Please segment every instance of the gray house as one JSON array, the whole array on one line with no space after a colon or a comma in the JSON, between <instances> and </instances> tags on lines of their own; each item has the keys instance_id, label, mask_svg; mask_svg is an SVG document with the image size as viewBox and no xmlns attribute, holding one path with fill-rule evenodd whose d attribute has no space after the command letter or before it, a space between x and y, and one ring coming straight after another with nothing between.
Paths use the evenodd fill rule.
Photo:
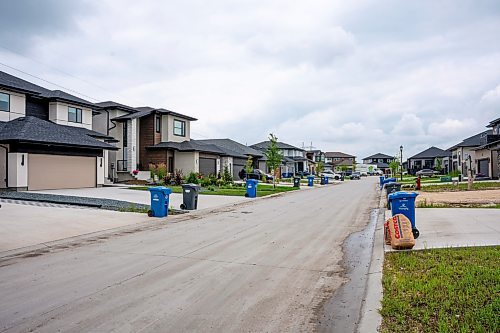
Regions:
<instances>
[{"instance_id":1,"label":"gray house","mask_svg":"<svg viewBox=\"0 0 500 333\"><path fill-rule=\"evenodd\" d=\"M278 142L277 144L281 154L283 155L283 159L281 169L280 171L282 175L285 174L296 174L302 172L309 171L309 165L305 150L283 142ZM270 141L265 141L252 145L251 147L262 152L266 151L266 150L270 144Z\"/></svg>"},{"instance_id":2,"label":"gray house","mask_svg":"<svg viewBox=\"0 0 500 333\"><path fill-rule=\"evenodd\" d=\"M440 171L447 174L450 170L449 160L451 156L451 152L446 150L441 149L433 146L413 156L408 159L408 170L410 174L414 174L418 171L424 169L431 169L439 171L438 168L441 167Z\"/></svg>"},{"instance_id":3,"label":"gray house","mask_svg":"<svg viewBox=\"0 0 500 333\"><path fill-rule=\"evenodd\" d=\"M94 116L100 112L95 104L59 90L50 90L21 79L4 72L0 72L0 188L7 188L15 190L31 190L94 187L103 185L107 174L106 162L109 151L118 149L106 142L117 142L111 137L92 130Z\"/></svg>"},{"instance_id":4,"label":"gray house","mask_svg":"<svg viewBox=\"0 0 500 333\"><path fill-rule=\"evenodd\" d=\"M476 148L480 147L483 141L487 136L492 134L494 132L491 130L487 130L465 139L461 142L448 149L451 153L451 171L458 171L464 176L468 175L468 169L470 164L472 164L473 168L474 175L478 169L475 167L476 155ZM486 170L487 168L483 166L481 169L489 174ZM470 163L469 161L470 156Z\"/></svg>"},{"instance_id":5,"label":"gray house","mask_svg":"<svg viewBox=\"0 0 500 333\"><path fill-rule=\"evenodd\" d=\"M389 163L390 163L395 160L395 157L393 156L388 155L380 153L378 153L364 158L363 161L364 164L368 164L377 165L377 168L385 173L390 173Z\"/></svg>"}]
</instances>

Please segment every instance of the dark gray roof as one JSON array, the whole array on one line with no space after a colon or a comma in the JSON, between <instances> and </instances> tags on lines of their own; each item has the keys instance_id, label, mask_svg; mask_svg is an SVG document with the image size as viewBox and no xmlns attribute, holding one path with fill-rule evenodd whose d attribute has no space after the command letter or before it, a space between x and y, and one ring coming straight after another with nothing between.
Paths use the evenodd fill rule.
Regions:
<instances>
[{"instance_id":1,"label":"dark gray roof","mask_svg":"<svg viewBox=\"0 0 500 333\"><path fill-rule=\"evenodd\" d=\"M227 154L235 157L247 157L250 155L254 157L262 157L263 155L261 151L252 148L242 144L230 139L206 139L204 140L196 140L196 142L203 144L212 144L218 147L223 150L228 150L228 154L231 152L237 155Z\"/></svg>"},{"instance_id":2,"label":"dark gray roof","mask_svg":"<svg viewBox=\"0 0 500 333\"><path fill-rule=\"evenodd\" d=\"M286 143L280 142L278 140L277 145L279 149L290 149L302 151L306 151L305 150L291 145ZM260 142L253 145L251 145L251 147L262 151L266 150L269 145L270 145L270 141L262 141L264 142Z\"/></svg>"},{"instance_id":3,"label":"dark gray roof","mask_svg":"<svg viewBox=\"0 0 500 333\"><path fill-rule=\"evenodd\" d=\"M217 146L209 144L205 144L197 143L194 139L189 141L177 142L162 142L158 144L151 146L146 147L149 149L171 149L176 150L182 152L191 152L196 151L216 154L225 156L227 154L222 150L217 147Z\"/></svg>"},{"instance_id":4,"label":"dark gray roof","mask_svg":"<svg viewBox=\"0 0 500 333\"><path fill-rule=\"evenodd\" d=\"M26 93L35 95L49 99L56 100L61 100L86 106L93 108L95 108L95 104L83 99L67 93L60 90L50 90L34 84L9 74L4 72L0 71L0 87L2 87Z\"/></svg>"},{"instance_id":5,"label":"dark gray roof","mask_svg":"<svg viewBox=\"0 0 500 333\"><path fill-rule=\"evenodd\" d=\"M337 157L340 158L353 158L357 157L355 156L340 152L326 152L325 155L326 157L333 158Z\"/></svg>"},{"instance_id":6,"label":"dark gray roof","mask_svg":"<svg viewBox=\"0 0 500 333\"><path fill-rule=\"evenodd\" d=\"M129 106L118 103L111 101L106 101L104 102L94 103L101 108L108 109L117 109L126 111L132 113L134 113L138 111L137 109Z\"/></svg>"},{"instance_id":7,"label":"dark gray roof","mask_svg":"<svg viewBox=\"0 0 500 333\"><path fill-rule=\"evenodd\" d=\"M452 150L457 148L460 147L476 147L481 145L481 138L485 136L486 135L492 135L493 131L494 130L489 130L482 132L470 137L465 139L460 143L448 149L448 150Z\"/></svg>"},{"instance_id":8,"label":"dark gray roof","mask_svg":"<svg viewBox=\"0 0 500 333\"><path fill-rule=\"evenodd\" d=\"M144 117L149 115L153 113L165 115L170 115L179 117L188 120L192 121L196 121L197 119L192 117L171 111L166 109L160 108L154 109L156 108L146 107L137 107L139 108L134 108L138 111L137 112L129 114L114 118L112 120L118 121L123 120L135 119Z\"/></svg>"},{"instance_id":9,"label":"dark gray roof","mask_svg":"<svg viewBox=\"0 0 500 333\"><path fill-rule=\"evenodd\" d=\"M494 120L489 123L486 127L493 127L497 124L500 123L500 118L498 118Z\"/></svg>"},{"instance_id":10,"label":"dark gray roof","mask_svg":"<svg viewBox=\"0 0 500 333\"><path fill-rule=\"evenodd\" d=\"M36 117L27 116L3 123L0 132L0 142L12 142L35 143L90 148L94 148L112 150L117 150L117 148L108 144L97 140L89 135L92 131L80 128L56 124L50 121L43 120Z\"/></svg>"},{"instance_id":11,"label":"dark gray roof","mask_svg":"<svg viewBox=\"0 0 500 333\"><path fill-rule=\"evenodd\" d=\"M390 156L382 153L378 153L373 155L363 158L365 159L362 160L371 159L377 158L378 159L383 158L388 159L386 158L394 159L394 156Z\"/></svg>"},{"instance_id":12,"label":"dark gray roof","mask_svg":"<svg viewBox=\"0 0 500 333\"><path fill-rule=\"evenodd\" d=\"M409 158L410 159L419 159L432 158L443 157L447 157L451 156L451 152L443 150L439 148L433 146Z\"/></svg>"}]
</instances>

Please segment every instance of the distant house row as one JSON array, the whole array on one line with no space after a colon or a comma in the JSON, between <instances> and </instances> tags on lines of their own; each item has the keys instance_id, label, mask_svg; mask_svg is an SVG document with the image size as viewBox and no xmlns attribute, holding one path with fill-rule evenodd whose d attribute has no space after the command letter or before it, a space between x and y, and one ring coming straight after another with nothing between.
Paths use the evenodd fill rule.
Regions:
<instances>
[{"instance_id":1,"label":"distant house row","mask_svg":"<svg viewBox=\"0 0 500 333\"><path fill-rule=\"evenodd\" d=\"M403 169L408 171L408 173L413 174L423 169L430 169L438 171L444 174L452 172L457 172L464 176L468 176L468 169L472 170L473 175L479 175L490 178L498 179L500 174L500 117L485 125L488 129L472 136L464 139L455 145L445 150L433 146L408 158L403 164ZM387 172L391 172L388 164L397 158L378 153L362 160L367 164L377 164L378 168Z\"/></svg>"},{"instance_id":2,"label":"distant house row","mask_svg":"<svg viewBox=\"0 0 500 333\"><path fill-rule=\"evenodd\" d=\"M0 71L0 189L31 190L89 187L101 186L108 182L131 180L135 178L148 179L150 166L164 164L168 172L179 170L185 175L191 171L207 175L221 173L226 166L236 179L250 156L254 167L267 171L265 153L270 141L264 141L248 146L229 139L218 139L196 140L191 138L191 122L196 121L193 117L162 108L145 107L133 107L114 102L93 103L59 90L50 90ZM286 143L278 142L278 147L283 156L280 172L284 174L302 174L314 171L318 162L324 162L327 170L344 166L352 166L355 162L355 156L337 152L310 152Z\"/></svg>"}]
</instances>

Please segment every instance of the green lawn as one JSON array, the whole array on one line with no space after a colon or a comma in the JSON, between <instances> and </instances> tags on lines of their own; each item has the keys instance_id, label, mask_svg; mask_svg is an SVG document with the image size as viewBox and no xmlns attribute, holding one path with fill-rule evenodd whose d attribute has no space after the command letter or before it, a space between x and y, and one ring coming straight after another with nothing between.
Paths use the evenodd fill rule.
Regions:
<instances>
[{"instance_id":1,"label":"green lawn","mask_svg":"<svg viewBox=\"0 0 500 333\"><path fill-rule=\"evenodd\" d=\"M245 187L221 188L216 187L212 187L213 191L207 188L202 188L199 195L214 195L237 196L244 196L246 192ZM269 195L277 193L286 192L295 190L297 189L292 187L286 186L277 186L274 189L272 185L264 184L259 184L257 190L257 196L260 197ZM182 186L169 186L172 190L173 193L182 193ZM132 187L129 187L129 189L134 190L141 190L146 191L150 187L144 186L136 186Z\"/></svg>"},{"instance_id":2,"label":"green lawn","mask_svg":"<svg viewBox=\"0 0 500 333\"><path fill-rule=\"evenodd\" d=\"M383 319L381 332L387 333L440 332L500 332L500 246L489 247L455 248L386 253L382 283L384 292L381 314Z\"/></svg>"},{"instance_id":3,"label":"green lawn","mask_svg":"<svg viewBox=\"0 0 500 333\"><path fill-rule=\"evenodd\" d=\"M467 191L468 186L467 182L462 182L457 185L450 184L436 185L427 185L421 187L421 191L428 192L439 192L462 191ZM473 183L473 190L481 190L496 189L500 189L500 182L483 182L479 181Z\"/></svg>"}]
</instances>

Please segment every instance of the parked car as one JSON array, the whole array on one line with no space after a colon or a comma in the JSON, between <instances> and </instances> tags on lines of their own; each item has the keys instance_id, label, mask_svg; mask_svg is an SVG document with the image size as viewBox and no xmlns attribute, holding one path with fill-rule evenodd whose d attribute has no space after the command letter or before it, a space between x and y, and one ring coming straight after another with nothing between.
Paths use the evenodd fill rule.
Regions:
<instances>
[{"instance_id":1,"label":"parked car","mask_svg":"<svg viewBox=\"0 0 500 333\"><path fill-rule=\"evenodd\" d=\"M359 172L354 172L350 175L350 179L352 180L356 180L354 179L360 180L361 175L360 174Z\"/></svg>"},{"instance_id":2,"label":"parked car","mask_svg":"<svg viewBox=\"0 0 500 333\"><path fill-rule=\"evenodd\" d=\"M247 174L247 179L253 179L262 180L264 175L266 177L266 181L268 181L268 182L273 180L273 176L269 174L268 174L263 171L259 169L254 169L252 173Z\"/></svg>"},{"instance_id":3,"label":"parked car","mask_svg":"<svg viewBox=\"0 0 500 333\"><path fill-rule=\"evenodd\" d=\"M364 171L363 171L359 173L360 175L360 177L367 177L368 175L368 173Z\"/></svg>"},{"instance_id":4,"label":"parked car","mask_svg":"<svg viewBox=\"0 0 500 333\"><path fill-rule=\"evenodd\" d=\"M319 175L324 177L331 178L335 180L339 180L341 179L341 175L334 172L330 170L326 170Z\"/></svg>"},{"instance_id":5,"label":"parked car","mask_svg":"<svg viewBox=\"0 0 500 333\"><path fill-rule=\"evenodd\" d=\"M477 181L486 180L490 180L491 178L481 173L477 173L474 177L474 180Z\"/></svg>"},{"instance_id":6,"label":"parked car","mask_svg":"<svg viewBox=\"0 0 500 333\"><path fill-rule=\"evenodd\" d=\"M427 177L433 176L439 174L439 172L431 169L423 169L416 172L416 176L429 176Z\"/></svg>"}]
</instances>

